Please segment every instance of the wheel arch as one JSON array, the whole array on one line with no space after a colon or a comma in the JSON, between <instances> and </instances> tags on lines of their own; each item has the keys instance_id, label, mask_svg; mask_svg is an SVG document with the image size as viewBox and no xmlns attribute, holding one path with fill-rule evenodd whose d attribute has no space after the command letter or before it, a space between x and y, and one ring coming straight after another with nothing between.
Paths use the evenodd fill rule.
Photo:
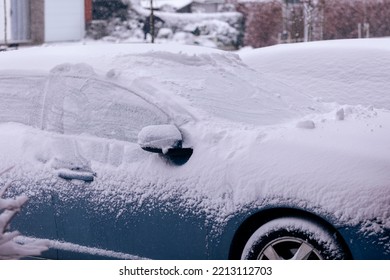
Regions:
<instances>
[{"instance_id":1,"label":"wheel arch","mask_svg":"<svg viewBox=\"0 0 390 280\"><path fill-rule=\"evenodd\" d=\"M352 254L343 237L337 229L330 223L323 218L307 211L299 209L284 207L279 208L275 208L262 210L253 214L243 221L239 227L236 231L231 242L230 246L229 255L229 259L236 260L240 259L241 255L246 243L252 234L261 226L270 221L278 218L287 217L299 217L319 224L331 233L335 234L336 238L340 243L348 259L352 259Z\"/></svg>"}]
</instances>

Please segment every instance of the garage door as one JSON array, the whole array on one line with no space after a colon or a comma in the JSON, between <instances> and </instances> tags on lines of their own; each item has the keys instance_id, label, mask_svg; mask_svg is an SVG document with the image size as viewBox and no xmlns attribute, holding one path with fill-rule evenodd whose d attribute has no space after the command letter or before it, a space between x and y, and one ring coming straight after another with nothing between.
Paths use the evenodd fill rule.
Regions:
<instances>
[{"instance_id":1,"label":"garage door","mask_svg":"<svg viewBox=\"0 0 390 280\"><path fill-rule=\"evenodd\" d=\"M85 29L84 12L84 0L45 0L45 42L66 41L70 41L79 40L83 38Z\"/></svg>"},{"instance_id":2,"label":"garage door","mask_svg":"<svg viewBox=\"0 0 390 280\"><path fill-rule=\"evenodd\" d=\"M16 1L12 1L11 4L11 21L12 41L19 41L23 42L28 40L30 36L30 28L29 24L30 20L29 7L29 0L20 0Z\"/></svg>"}]
</instances>

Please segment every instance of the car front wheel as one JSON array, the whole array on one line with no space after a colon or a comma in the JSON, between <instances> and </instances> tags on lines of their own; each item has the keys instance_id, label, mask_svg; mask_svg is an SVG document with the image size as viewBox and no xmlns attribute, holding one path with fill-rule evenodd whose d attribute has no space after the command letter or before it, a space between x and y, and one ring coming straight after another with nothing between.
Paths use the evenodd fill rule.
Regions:
<instances>
[{"instance_id":1,"label":"car front wheel","mask_svg":"<svg viewBox=\"0 0 390 280\"><path fill-rule=\"evenodd\" d=\"M247 242L242 253L241 259L276 260L312 260L335 259L344 259L345 255L341 246L334 234L332 234L326 229L319 224L302 218L294 217L288 217L284 218L278 218L268 222L258 228L251 236Z\"/></svg>"}]
</instances>

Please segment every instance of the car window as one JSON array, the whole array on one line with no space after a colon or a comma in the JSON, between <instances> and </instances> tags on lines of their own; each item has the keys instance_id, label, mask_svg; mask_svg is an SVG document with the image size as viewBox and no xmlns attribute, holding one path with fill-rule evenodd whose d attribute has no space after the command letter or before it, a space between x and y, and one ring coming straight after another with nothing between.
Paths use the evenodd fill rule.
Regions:
<instances>
[{"instance_id":1,"label":"car window","mask_svg":"<svg viewBox=\"0 0 390 280\"><path fill-rule=\"evenodd\" d=\"M42 111L42 102L45 80L43 77L26 76L14 76L9 73L0 73L0 122L14 122L21 123L35 127L40 127L40 119Z\"/></svg>"},{"instance_id":2,"label":"car window","mask_svg":"<svg viewBox=\"0 0 390 280\"><path fill-rule=\"evenodd\" d=\"M0 122L17 122L41 129L71 135L89 135L132 142L136 142L138 133L142 128L148 125L165 124L169 123L169 117L157 107L129 90L113 83L98 79L94 77L85 77L54 75L47 76L41 75L7 75L0 72L0 95L1 101Z\"/></svg>"},{"instance_id":3,"label":"car window","mask_svg":"<svg viewBox=\"0 0 390 280\"><path fill-rule=\"evenodd\" d=\"M148 102L131 91L112 83L92 77L79 77L56 75L51 75L46 80L41 99L41 128L50 131L71 135L78 135L82 134L125 141L136 142L138 133L143 127L148 125L165 124L169 122L169 117L156 106Z\"/></svg>"}]
</instances>

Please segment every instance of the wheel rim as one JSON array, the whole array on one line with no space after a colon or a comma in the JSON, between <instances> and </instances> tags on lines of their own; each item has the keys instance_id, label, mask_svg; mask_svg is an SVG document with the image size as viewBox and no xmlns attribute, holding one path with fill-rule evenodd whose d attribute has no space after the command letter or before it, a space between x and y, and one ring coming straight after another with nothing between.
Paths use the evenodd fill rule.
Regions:
<instances>
[{"instance_id":1,"label":"wheel rim","mask_svg":"<svg viewBox=\"0 0 390 280\"><path fill-rule=\"evenodd\" d=\"M299 238L291 237L282 237L274 240L267 244L257 257L258 260L321 260L323 259L319 252L309 243Z\"/></svg>"}]
</instances>

